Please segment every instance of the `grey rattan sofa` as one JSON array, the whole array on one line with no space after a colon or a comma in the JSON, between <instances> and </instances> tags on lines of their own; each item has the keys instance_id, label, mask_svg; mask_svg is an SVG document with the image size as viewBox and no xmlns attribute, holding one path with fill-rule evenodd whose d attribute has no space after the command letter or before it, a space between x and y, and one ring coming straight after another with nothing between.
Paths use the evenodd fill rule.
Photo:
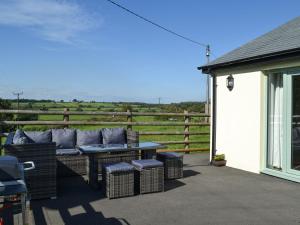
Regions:
<instances>
[{"instance_id":1,"label":"grey rattan sofa","mask_svg":"<svg viewBox=\"0 0 300 225\"><path fill-rule=\"evenodd\" d=\"M19 130L8 135L4 148L5 155L14 155L21 161L34 161L36 165L36 169L26 174L26 179L32 199L46 198L51 197L56 197L56 177L61 177L79 175L85 175L87 168L87 160L86 156L80 154L79 150L75 147L79 145L98 144L133 143L138 142L139 138L138 132L122 129L124 128L105 128L105 129L93 131L83 131L72 129L54 129L43 132L37 132L33 131L29 132ZM102 168L102 163L119 162L121 161L130 162L138 157L136 152L129 152L119 157L117 152L112 154L108 159L106 157L99 159L99 171L101 174Z\"/></svg>"},{"instance_id":2,"label":"grey rattan sofa","mask_svg":"<svg viewBox=\"0 0 300 225\"><path fill-rule=\"evenodd\" d=\"M101 130L89 131L83 131L77 130L75 131L76 143L72 148L68 149L64 149L59 148L56 150L57 166L58 167L57 172L59 177L71 176L76 175L85 175L87 172L87 157L79 152L76 147L81 145L98 144L116 144L133 143L138 142L139 138L138 132L130 130L126 130L122 128L105 128ZM124 161L125 162L129 162L137 158L136 152L132 151L134 152L123 153L121 157L118 156L118 152L111 153L109 157L102 157L98 159L98 170L101 174L103 163L111 163ZM57 146L59 147L58 140L52 137L53 141L55 141ZM96 138L98 132L100 138Z\"/></svg>"},{"instance_id":3,"label":"grey rattan sofa","mask_svg":"<svg viewBox=\"0 0 300 225\"><path fill-rule=\"evenodd\" d=\"M35 169L25 172L25 178L26 182L29 192L30 199L54 198L57 196L56 187L56 148L55 143L51 142L47 143L35 143L17 144L13 144L13 140L14 132L8 135L4 149L6 155L12 155L17 157L20 162L30 161L34 161L35 165Z\"/></svg>"}]
</instances>

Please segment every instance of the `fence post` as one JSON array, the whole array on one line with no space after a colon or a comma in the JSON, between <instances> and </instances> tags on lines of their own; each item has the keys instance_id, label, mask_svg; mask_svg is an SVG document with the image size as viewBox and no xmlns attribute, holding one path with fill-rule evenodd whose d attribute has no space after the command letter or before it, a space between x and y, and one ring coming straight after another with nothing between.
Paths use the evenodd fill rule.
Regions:
<instances>
[{"instance_id":1,"label":"fence post","mask_svg":"<svg viewBox=\"0 0 300 225\"><path fill-rule=\"evenodd\" d=\"M188 123L190 122L190 118L188 114L188 111L186 110L184 110L184 115L185 113L184 120L185 125L184 128L184 142L187 142L184 145L185 150L188 150L189 148L189 127ZM187 154L191 152L187 151L185 153Z\"/></svg>"},{"instance_id":2,"label":"fence post","mask_svg":"<svg viewBox=\"0 0 300 225\"><path fill-rule=\"evenodd\" d=\"M209 115L210 113L210 104L205 104L205 114ZM205 122L209 123L210 121L210 117L208 116L206 117L205 118Z\"/></svg>"},{"instance_id":3,"label":"fence post","mask_svg":"<svg viewBox=\"0 0 300 225\"><path fill-rule=\"evenodd\" d=\"M129 115L127 115L127 122L130 122L131 124L132 120L132 113L128 108L127 113L129 113ZM132 125L127 125L127 130L132 130Z\"/></svg>"},{"instance_id":4,"label":"fence post","mask_svg":"<svg viewBox=\"0 0 300 225\"><path fill-rule=\"evenodd\" d=\"M69 110L69 108L64 108L64 112L63 119L64 122L68 122L69 120L69 115L67 113ZM65 128L68 128L70 126L68 125L64 125Z\"/></svg>"}]
</instances>

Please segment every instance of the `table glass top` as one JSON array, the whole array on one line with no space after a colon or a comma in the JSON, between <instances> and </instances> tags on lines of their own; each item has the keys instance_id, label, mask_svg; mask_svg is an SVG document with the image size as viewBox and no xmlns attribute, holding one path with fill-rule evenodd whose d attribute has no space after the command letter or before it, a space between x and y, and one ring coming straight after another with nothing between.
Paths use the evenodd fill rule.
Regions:
<instances>
[{"instance_id":1,"label":"table glass top","mask_svg":"<svg viewBox=\"0 0 300 225\"><path fill-rule=\"evenodd\" d=\"M122 151L139 150L156 149L160 148L164 148L166 147L158 143L152 142L139 142L141 143L122 144L103 144L87 145L79 146L79 150L84 153L91 153L95 152L95 153L99 152L103 152Z\"/></svg>"}]
</instances>

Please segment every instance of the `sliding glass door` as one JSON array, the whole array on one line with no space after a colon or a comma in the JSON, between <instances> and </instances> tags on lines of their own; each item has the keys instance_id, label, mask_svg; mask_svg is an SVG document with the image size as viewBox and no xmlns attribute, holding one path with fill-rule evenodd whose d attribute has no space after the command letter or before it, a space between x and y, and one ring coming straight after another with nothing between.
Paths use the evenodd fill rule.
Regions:
<instances>
[{"instance_id":1,"label":"sliding glass door","mask_svg":"<svg viewBox=\"0 0 300 225\"><path fill-rule=\"evenodd\" d=\"M300 76L297 74L291 75L287 77L288 88L289 87L287 96L288 100L287 113L288 119L287 123L289 131L288 134L288 138L287 142L288 146L287 151L287 168L289 173L298 174L300 175Z\"/></svg>"},{"instance_id":2,"label":"sliding glass door","mask_svg":"<svg viewBox=\"0 0 300 225\"><path fill-rule=\"evenodd\" d=\"M267 129L267 150L266 167L271 170L277 173L281 173L287 176L299 177L300 181L300 73L290 72L281 72L279 73L273 73L268 75L268 105L267 122L268 120Z\"/></svg>"},{"instance_id":3,"label":"sliding glass door","mask_svg":"<svg viewBox=\"0 0 300 225\"><path fill-rule=\"evenodd\" d=\"M282 170L283 161L284 141L284 128L283 124L284 114L283 88L283 75L280 73L269 74L269 86L268 91L269 89L268 98L269 103L268 114L268 139L267 162L267 167L271 169Z\"/></svg>"}]
</instances>

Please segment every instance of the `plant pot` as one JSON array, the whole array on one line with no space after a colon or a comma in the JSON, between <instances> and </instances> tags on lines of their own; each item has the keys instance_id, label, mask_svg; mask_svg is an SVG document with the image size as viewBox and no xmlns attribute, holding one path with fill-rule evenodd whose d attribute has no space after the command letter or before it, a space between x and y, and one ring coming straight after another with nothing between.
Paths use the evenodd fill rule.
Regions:
<instances>
[{"instance_id":1,"label":"plant pot","mask_svg":"<svg viewBox=\"0 0 300 225\"><path fill-rule=\"evenodd\" d=\"M212 163L213 165L219 167L226 166L226 162L228 162L226 160L222 160L218 161L213 160Z\"/></svg>"}]
</instances>

